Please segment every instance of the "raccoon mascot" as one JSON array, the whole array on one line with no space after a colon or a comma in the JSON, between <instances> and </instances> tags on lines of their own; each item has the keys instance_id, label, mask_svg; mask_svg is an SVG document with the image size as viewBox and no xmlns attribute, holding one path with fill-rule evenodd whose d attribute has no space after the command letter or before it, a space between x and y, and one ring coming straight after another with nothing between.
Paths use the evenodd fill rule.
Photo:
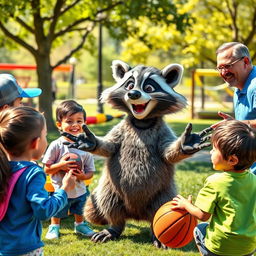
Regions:
<instances>
[{"instance_id":1,"label":"raccoon mascot","mask_svg":"<svg viewBox=\"0 0 256 256\"><path fill-rule=\"evenodd\" d=\"M84 216L90 222L101 225L110 224L109 228L95 234L91 239L96 242L104 242L118 238L123 231L127 219L143 220L152 222L155 213L160 206L173 198L176 194L176 188L174 180L174 164L190 156L204 147L209 146L207 133L210 131L210 127L199 133L191 133L192 125L189 123L181 137L177 139L173 131L163 121L163 115L174 113L183 109L186 105L186 99L172 89L181 81L183 70L180 64L170 64L161 71L155 68L140 65L133 68L121 61L115 60L112 64L113 77L116 81L115 85L105 90L102 95L102 101L110 104L114 108L127 112L127 117L118 124L103 138L98 138L93 135L86 126L83 126L84 133L76 137L66 133L62 134L74 142L68 147L75 147L106 158L105 168L97 186L88 199L84 211ZM162 247L161 243L153 235L153 242L156 247Z\"/></svg>"}]
</instances>

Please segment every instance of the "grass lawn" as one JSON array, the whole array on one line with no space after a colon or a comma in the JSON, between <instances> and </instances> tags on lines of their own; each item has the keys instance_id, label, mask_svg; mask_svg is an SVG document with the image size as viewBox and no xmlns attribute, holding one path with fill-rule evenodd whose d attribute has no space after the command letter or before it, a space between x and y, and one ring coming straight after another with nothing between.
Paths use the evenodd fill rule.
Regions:
<instances>
[{"instance_id":1,"label":"grass lawn","mask_svg":"<svg viewBox=\"0 0 256 256\"><path fill-rule=\"evenodd\" d=\"M194 256L199 254L193 241L185 247L177 249L171 249L165 250L156 248L152 245L149 224L145 222L129 221L127 222L125 230L119 240L96 244L90 241L89 239L73 233L74 220L72 215L67 218L62 220L61 227L61 238L58 240L51 241L44 239L50 221L43 221L43 233L42 237L45 244L45 255L56 256L80 256L84 255L97 256L104 256L109 255L114 256L131 256L135 255L146 256L166 256L184 256ZM179 193L186 197L190 194L195 198L205 179L208 176L212 173L211 164L207 162L195 162L185 161L176 165L176 181ZM97 136L102 136L120 121L116 119L102 124L94 125L90 125L89 127ZM171 121L167 118L168 123L179 136L182 133L188 121ZM91 192L97 184L100 176L103 164L103 160L95 160L96 172L92 183L90 187ZM201 120L193 120L193 131L199 131L213 123L213 121L209 120L199 121ZM47 136L49 142L57 137L58 133L51 133ZM92 225L93 229L98 231L104 228L104 227Z\"/></svg>"}]
</instances>

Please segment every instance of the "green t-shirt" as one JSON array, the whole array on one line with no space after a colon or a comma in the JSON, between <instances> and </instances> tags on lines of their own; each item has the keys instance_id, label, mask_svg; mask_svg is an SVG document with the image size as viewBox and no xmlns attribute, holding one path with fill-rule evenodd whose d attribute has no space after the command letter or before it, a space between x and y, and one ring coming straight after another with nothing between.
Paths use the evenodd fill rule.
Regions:
<instances>
[{"instance_id":1,"label":"green t-shirt","mask_svg":"<svg viewBox=\"0 0 256 256\"><path fill-rule=\"evenodd\" d=\"M239 255L239 256L248 254L254 251L256 247L256 175L253 174L246 171L242 173L226 172L217 173L207 178L203 188L200 191L196 200L195 205L204 211L213 214L206 232L205 245L210 251L218 255L232 256Z\"/></svg>"}]
</instances>

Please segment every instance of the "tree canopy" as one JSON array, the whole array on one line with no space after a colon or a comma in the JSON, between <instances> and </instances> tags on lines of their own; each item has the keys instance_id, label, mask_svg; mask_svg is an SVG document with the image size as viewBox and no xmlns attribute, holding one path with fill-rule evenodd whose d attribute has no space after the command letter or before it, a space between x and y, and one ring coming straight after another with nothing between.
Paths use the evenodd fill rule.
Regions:
<instances>
[{"instance_id":1,"label":"tree canopy","mask_svg":"<svg viewBox=\"0 0 256 256\"><path fill-rule=\"evenodd\" d=\"M66 62L75 54L85 47L86 42L95 43L91 37L91 33L96 25L100 22L109 29L111 35L121 39L126 38L130 35L136 35L139 29L131 24L141 17L147 17L153 25L162 24L174 24L177 30L184 31L184 27L187 23L188 19L186 12L181 13L177 12L176 6L172 1L166 0L128 0L124 1L112 0L11 0L0 0L0 29L2 33L1 43L18 45L27 50L33 57L37 66L38 86L42 88L43 92L39 99L39 104L40 110L44 111L47 121L48 129L54 129L52 113L51 83L52 73L53 69L59 65ZM59 47L64 44L68 44L70 50L66 52L59 52L58 58L54 63L51 57L54 50L57 52ZM139 39L143 41L143 35ZM72 40L75 38L80 40Z\"/></svg>"},{"instance_id":2,"label":"tree canopy","mask_svg":"<svg viewBox=\"0 0 256 256\"><path fill-rule=\"evenodd\" d=\"M144 17L137 21L137 27L139 31L136 36L130 37L123 43L123 60L146 62L149 55L157 52L166 53L166 56L179 60L186 67L192 67L201 66L204 61L205 67L214 68L216 64L215 50L223 43L230 41L236 41L241 42L247 45L251 54L252 60L256 59L256 51L255 47L256 39L256 0L214 0L210 1L206 0L188 0L187 3L181 3L177 0L175 0L178 14L189 13L189 25L183 34L178 31L173 24L163 24L159 26L151 26L151 21ZM141 32L144 36L143 43L138 36Z\"/></svg>"}]
</instances>

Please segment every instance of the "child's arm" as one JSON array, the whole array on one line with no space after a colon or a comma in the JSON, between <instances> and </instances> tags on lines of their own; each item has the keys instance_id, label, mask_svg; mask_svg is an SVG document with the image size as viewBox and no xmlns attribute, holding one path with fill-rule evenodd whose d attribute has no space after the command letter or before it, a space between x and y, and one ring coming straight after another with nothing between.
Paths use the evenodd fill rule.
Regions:
<instances>
[{"instance_id":1,"label":"child's arm","mask_svg":"<svg viewBox=\"0 0 256 256\"><path fill-rule=\"evenodd\" d=\"M75 175L78 181L79 180L87 180L93 177L93 171L88 171L85 173L81 170L77 169L73 171L73 175Z\"/></svg>"},{"instance_id":2,"label":"child's arm","mask_svg":"<svg viewBox=\"0 0 256 256\"><path fill-rule=\"evenodd\" d=\"M37 218L41 220L46 220L53 216L65 206L67 205L68 201L66 192L74 189L76 177L72 175L72 170L66 174L63 179L63 183L62 187L53 193L50 197L48 193L44 188L45 182L45 174L41 168L35 167L28 176L26 182L26 191L27 195L26 196L27 200L31 203L31 206L33 210L33 215Z\"/></svg>"},{"instance_id":3,"label":"child's arm","mask_svg":"<svg viewBox=\"0 0 256 256\"><path fill-rule=\"evenodd\" d=\"M202 221L204 221L208 220L211 216L211 214L203 211L199 208L192 204L192 197L191 195L186 199L180 195L177 195L173 200L174 205L172 208L173 210L178 209L185 210L198 219Z\"/></svg>"}]
</instances>

